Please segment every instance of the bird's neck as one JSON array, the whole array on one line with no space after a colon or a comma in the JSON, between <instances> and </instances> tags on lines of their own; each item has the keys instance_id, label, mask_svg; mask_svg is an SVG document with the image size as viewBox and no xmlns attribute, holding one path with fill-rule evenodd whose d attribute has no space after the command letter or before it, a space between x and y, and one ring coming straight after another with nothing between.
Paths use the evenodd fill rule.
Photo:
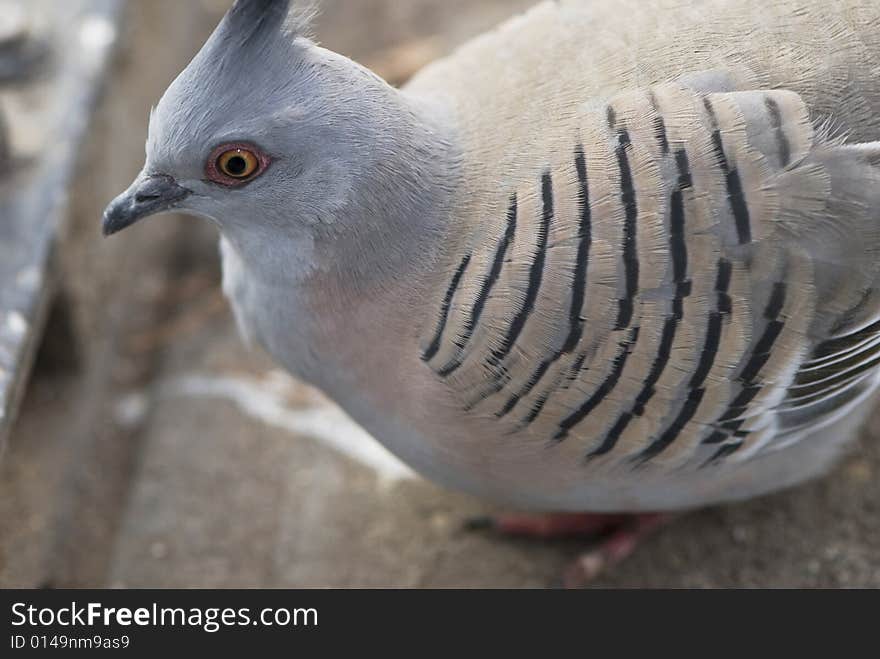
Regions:
<instances>
[{"instance_id":1,"label":"bird's neck","mask_svg":"<svg viewBox=\"0 0 880 659\"><path fill-rule=\"evenodd\" d=\"M382 113L368 129L375 158L357 173L351 193L339 216L321 224L319 231L281 236L276 233L262 237L252 230L226 237L238 253L249 278L260 290L263 301L270 297L289 307L291 315L309 316L324 333L350 332L369 342L371 327L377 327L377 315L413 307L405 300L415 300L436 265L446 234L457 185L457 159L452 127L444 124L449 113L423 99L388 88ZM392 322L387 316L378 326Z\"/></svg>"},{"instance_id":2,"label":"bird's neck","mask_svg":"<svg viewBox=\"0 0 880 659\"><path fill-rule=\"evenodd\" d=\"M375 148L379 156L363 177L351 198L343 231L318 238L315 245L319 270L315 276L327 275L345 284L357 300L365 293L393 289L402 283L408 286L432 265L445 238L457 184L456 149L451 130L439 108L422 99L408 96L395 90L396 111L390 120L387 115Z\"/></svg>"}]
</instances>

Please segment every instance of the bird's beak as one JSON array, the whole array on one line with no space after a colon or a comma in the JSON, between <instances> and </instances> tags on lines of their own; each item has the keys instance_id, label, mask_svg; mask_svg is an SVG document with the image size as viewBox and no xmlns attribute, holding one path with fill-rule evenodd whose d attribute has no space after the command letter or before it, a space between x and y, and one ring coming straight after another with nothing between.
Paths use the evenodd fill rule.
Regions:
<instances>
[{"instance_id":1,"label":"bird's beak","mask_svg":"<svg viewBox=\"0 0 880 659\"><path fill-rule=\"evenodd\" d=\"M102 225L103 235L108 236L118 232L145 217L172 209L181 201L191 194L191 190L181 187L172 177L162 174L147 174L141 173L128 189L111 202L104 211Z\"/></svg>"}]
</instances>

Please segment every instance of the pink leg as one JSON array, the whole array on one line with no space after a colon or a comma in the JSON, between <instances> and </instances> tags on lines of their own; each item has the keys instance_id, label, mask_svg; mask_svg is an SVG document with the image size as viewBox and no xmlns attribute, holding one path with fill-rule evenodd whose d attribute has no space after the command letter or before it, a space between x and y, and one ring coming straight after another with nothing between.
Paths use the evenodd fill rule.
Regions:
<instances>
[{"instance_id":1,"label":"pink leg","mask_svg":"<svg viewBox=\"0 0 880 659\"><path fill-rule=\"evenodd\" d=\"M632 516L629 521L619 526L603 537L597 547L581 555L564 571L563 584L566 588L583 588L596 578L603 571L620 563L631 555L644 539L663 526L672 518L670 514L642 514Z\"/></svg>"},{"instance_id":2,"label":"pink leg","mask_svg":"<svg viewBox=\"0 0 880 659\"><path fill-rule=\"evenodd\" d=\"M595 514L587 513L551 513L547 514L504 514L496 516L492 519L492 528L503 534L540 539L548 539L597 535L624 524L630 517L629 515Z\"/></svg>"},{"instance_id":3,"label":"pink leg","mask_svg":"<svg viewBox=\"0 0 880 659\"><path fill-rule=\"evenodd\" d=\"M577 588L585 586L607 568L614 566L630 556L644 539L671 519L673 515L656 513L646 514L590 514L555 513L551 514L507 514L497 516L479 526L488 526L504 534L542 539L581 536L594 537L598 543L595 548L581 555L564 573L563 584L569 588Z\"/></svg>"}]
</instances>

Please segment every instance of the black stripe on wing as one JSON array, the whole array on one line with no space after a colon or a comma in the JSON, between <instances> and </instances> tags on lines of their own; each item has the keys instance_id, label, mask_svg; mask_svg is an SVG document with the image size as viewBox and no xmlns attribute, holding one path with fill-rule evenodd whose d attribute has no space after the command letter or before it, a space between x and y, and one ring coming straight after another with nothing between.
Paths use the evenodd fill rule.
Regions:
<instances>
[{"instance_id":1,"label":"black stripe on wing","mask_svg":"<svg viewBox=\"0 0 880 659\"><path fill-rule=\"evenodd\" d=\"M718 444L724 442L732 435L736 436L745 420L742 416L747 413L749 404L762 389L758 377L763 367L769 359L774 345L782 331L785 322L779 318L785 304L787 289L786 284L780 281L774 284L763 314L767 322L763 332L752 350L748 360L737 378L743 387L728 408L714 424L718 428L702 443L707 444Z\"/></svg>"},{"instance_id":2,"label":"black stripe on wing","mask_svg":"<svg viewBox=\"0 0 880 659\"><path fill-rule=\"evenodd\" d=\"M629 331L626 338L619 343L618 350L613 362L611 371L596 391L575 410L561 421L557 431L552 439L558 442L564 440L572 429L589 415L615 388L623 372L629 356L633 350L639 335L639 327L635 327Z\"/></svg>"},{"instance_id":3,"label":"black stripe on wing","mask_svg":"<svg viewBox=\"0 0 880 659\"><path fill-rule=\"evenodd\" d=\"M585 153L582 145L578 145L575 150L575 167L578 179L579 240L576 258L572 273L572 295L569 311L569 332L563 345L551 356L541 362L522 388L510 397L502 409L495 416L502 418L512 411L520 400L531 392L553 364L564 355L569 354L577 347L583 334L584 320L581 314L586 294L589 258L592 240L591 211ZM526 423L530 423L537 415L537 411Z\"/></svg>"},{"instance_id":4,"label":"black stripe on wing","mask_svg":"<svg viewBox=\"0 0 880 659\"><path fill-rule=\"evenodd\" d=\"M782 114L778 104L773 98L768 96L765 100L765 106L768 112L770 118L770 122L773 129L777 145L778 156L783 169L789 166L791 162L791 146L785 131L783 124Z\"/></svg>"},{"instance_id":5,"label":"black stripe on wing","mask_svg":"<svg viewBox=\"0 0 880 659\"><path fill-rule=\"evenodd\" d=\"M442 302L438 324L432 339L427 347L423 352L421 357L423 361L428 362L436 355L439 350L441 344L442 338L448 319L449 312L453 298L458 289L463 276L470 262L471 254L467 254L463 259L455 272Z\"/></svg>"},{"instance_id":6,"label":"black stripe on wing","mask_svg":"<svg viewBox=\"0 0 880 659\"><path fill-rule=\"evenodd\" d=\"M665 321L658 351L647 377L630 410L622 414L608 432L600 446L588 455L588 460L608 453L613 449L633 418L641 416L644 412L646 406L655 393L655 387L669 362L679 322L683 319L683 300L691 293L691 282L687 280L687 251L685 237L685 213L683 191L692 187L692 179L686 151L682 150L676 151L675 159L678 169L677 187L672 193L670 201L669 246L671 255L673 283L676 287L675 296L671 302L671 313Z\"/></svg>"},{"instance_id":7,"label":"black stripe on wing","mask_svg":"<svg viewBox=\"0 0 880 659\"><path fill-rule=\"evenodd\" d=\"M534 309L543 280L549 234L554 215L553 190L552 178L550 173L546 171L541 180L542 218L537 233L535 250L532 256L532 261L526 293L522 306L516 314L507 331L500 346L492 351L487 361L489 366L497 366L507 357L523 330Z\"/></svg>"},{"instance_id":8,"label":"black stripe on wing","mask_svg":"<svg viewBox=\"0 0 880 659\"><path fill-rule=\"evenodd\" d=\"M734 217L739 245L751 242L751 220L740 175L736 168L732 167L726 154L722 135L714 109L708 96L703 102L710 120L712 132L712 141L716 157L725 179L729 204Z\"/></svg>"},{"instance_id":9,"label":"black stripe on wing","mask_svg":"<svg viewBox=\"0 0 880 659\"><path fill-rule=\"evenodd\" d=\"M635 461L639 463L647 462L665 451L678 437L687 424L694 417L705 394L705 381L715 361L720 344L723 319L731 310L731 301L728 292L732 274L732 264L724 258L718 260L715 289L717 298L715 310L709 313L704 344L696 370L689 381L686 398L674 420L661 435L636 456Z\"/></svg>"},{"instance_id":10,"label":"black stripe on wing","mask_svg":"<svg viewBox=\"0 0 880 659\"><path fill-rule=\"evenodd\" d=\"M635 298L638 292L640 266L639 265L637 243L637 231L638 209L632 169L629 159L629 151L631 147L631 140L629 132L626 128L617 126L616 115L613 108L608 107L608 119L611 129L616 131L618 142L615 151L620 177L620 197L624 210L624 218L622 252L625 290L623 298L618 301L619 311L616 329L621 330L629 327L633 317Z\"/></svg>"},{"instance_id":11,"label":"black stripe on wing","mask_svg":"<svg viewBox=\"0 0 880 659\"><path fill-rule=\"evenodd\" d=\"M481 402L501 390L509 379L505 371L500 367L511 351L524 328L535 307L543 280L546 261L550 229L554 218L554 208L552 176L549 171L543 174L541 180L541 188L542 208L541 221L536 233L536 242L529 271L527 290L521 306L514 316L502 340L501 345L491 351L485 360L488 368L494 370L494 374L488 387L475 398L465 405L465 411L470 411Z\"/></svg>"},{"instance_id":12,"label":"black stripe on wing","mask_svg":"<svg viewBox=\"0 0 880 659\"><path fill-rule=\"evenodd\" d=\"M508 252L515 238L517 222L518 206L515 192L511 197L508 211L505 232L498 242L490 270L485 279L469 313L462 335L453 340L457 350L453 358L436 372L442 377L448 377L462 365L464 358L464 352L478 324L492 289L499 278Z\"/></svg>"}]
</instances>

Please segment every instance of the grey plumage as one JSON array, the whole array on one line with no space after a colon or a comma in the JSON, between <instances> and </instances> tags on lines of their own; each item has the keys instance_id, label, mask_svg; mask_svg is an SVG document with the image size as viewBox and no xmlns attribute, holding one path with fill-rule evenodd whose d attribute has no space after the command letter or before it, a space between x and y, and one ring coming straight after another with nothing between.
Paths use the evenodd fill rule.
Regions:
<instances>
[{"instance_id":1,"label":"grey plumage","mask_svg":"<svg viewBox=\"0 0 880 659\"><path fill-rule=\"evenodd\" d=\"M382 442L418 469L443 483L527 508L630 511L684 508L771 492L822 472L836 459L873 401L880 373L880 263L880 8L871 0L709 1L696 13L688 2L546 2L429 67L400 92L357 65L310 42L303 20L289 21L286 2L239 0L203 50L169 89L152 116L144 176L168 175L191 194L173 206L214 220L223 234L224 284L243 330L290 370L324 389ZM223 143L254 145L266 153L267 169L242 185L228 188L205 179L206 159ZM119 202L108 210L110 220L129 208Z\"/></svg>"}]
</instances>

